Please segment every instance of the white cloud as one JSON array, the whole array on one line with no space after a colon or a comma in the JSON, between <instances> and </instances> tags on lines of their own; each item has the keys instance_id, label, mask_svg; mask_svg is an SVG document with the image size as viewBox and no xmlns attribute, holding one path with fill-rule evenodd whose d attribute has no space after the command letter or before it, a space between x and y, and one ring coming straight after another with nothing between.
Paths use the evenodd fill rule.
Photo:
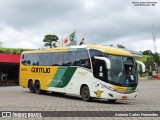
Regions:
<instances>
[{"instance_id":1,"label":"white cloud","mask_svg":"<svg viewBox=\"0 0 160 120\"><path fill-rule=\"evenodd\" d=\"M83 36L85 34L86 43L107 44L121 44L134 50L149 49L153 50L152 35L152 24L156 25L155 26L155 30L157 33L156 40L157 38L157 49L160 53L160 46L159 42L160 38L160 2L157 0L157 5L148 7L147 6L139 7L133 5L132 2L134 1L122 0L114 0L110 1L102 0L96 1L98 0L65 0L67 1L59 0L53 0L55 1L47 0L41 0L37 1L29 0L11 0L13 1L7 0L4 1L0 1L0 41L4 43L4 47L17 47L40 48L44 46L42 40L45 34L55 34L59 36L59 38L64 37L71 33L76 29L77 33L77 37L79 41Z\"/></svg>"},{"instance_id":2,"label":"white cloud","mask_svg":"<svg viewBox=\"0 0 160 120\"><path fill-rule=\"evenodd\" d=\"M4 29L1 29L0 33L1 37L0 35L0 39L3 43L4 48L5 47L22 48L38 48L42 47L42 39L44 39L40 37L42 36L37 36L39 35L35 34L32 32L24 30L22 31L18 31L13 28L9 26L6 25L2 27Z\"/></svg>"},{"instance_id":3,"label":"white cloud","mask_svg":"<svg viewBox=\"0 0 160 120\"><path fill-rule=\"evenodd\" d=\"M93 10L96 6L96 1L94 0L87 0L85 4L85 8L88 10Z\"/></svg>"}]
</instances>

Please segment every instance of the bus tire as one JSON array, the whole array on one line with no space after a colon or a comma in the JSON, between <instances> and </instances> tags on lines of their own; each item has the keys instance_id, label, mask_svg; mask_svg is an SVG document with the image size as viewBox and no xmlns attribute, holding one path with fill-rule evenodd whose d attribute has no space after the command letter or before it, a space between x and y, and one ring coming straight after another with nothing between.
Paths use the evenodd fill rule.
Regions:
<instances>
[{"instance_id":1,"label":"bus tire","mask_svg":"<svg viewBox=\"0 0 160 120\"><path fill-rule=\"evenodd\" d=\"M35 90L35 91L37 94L41 94L42 92L40 85L40 82L38 81L36 81L34 86Z\"/></svg>"},{"instance_id":2,"label":"bus tire","mask_svg":"<svg viewBox=\"0 0 160 120\"><path fill-rule=\"evenodd\" d=\"M28 84L29 91L32 93L34 93L35 92L34 85L32 80L30 80Z\"/></svg>"},{"instance_id":3,"label":"bus tire","mask_svg":"<svg viewBox=\"0 0 160 120\"><path fill-rule=\"evenodd\" d=\"M115 103L116 101L116 99L108 99L108 102L111 103Z\"/></svg>"},{"instance_id":4,"label":"bus tire","mask_svg":"<svg viewBox=\"0 0 160 120\"><path fill-rule=\"evenodd\" d=\"M87 102L91 101L90 92L88 86L84 86L81 90L82 101L83 100Z\"/></svg>"}]
</instances>

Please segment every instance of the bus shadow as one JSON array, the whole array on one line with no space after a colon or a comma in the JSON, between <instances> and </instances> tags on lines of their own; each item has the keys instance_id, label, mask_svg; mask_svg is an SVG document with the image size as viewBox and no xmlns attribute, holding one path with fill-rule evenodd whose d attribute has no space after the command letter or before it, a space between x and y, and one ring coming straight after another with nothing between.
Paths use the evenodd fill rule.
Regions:
<instances>
[{"instance_id":1,"label":"bus shadow","mask_svg":"<svg viewBox=\"0 0 160 120\"><path fill-rule=\"evenodd\" d=\"M91 101L95 103L106 104L110 104L117 105L115 104L120 105L128 105L130 103L126 102L117 100L116 102L109 102L108 100L100 99L96 99L96 98Z\"/></svg>"},{"instance_id":2,"label":"bus shadow","mask_svg":"<svg viewBox=\"0 0 160 120\"><path fill-rule=\"evenodd\" d=\"M53 93L48 92L50 93L45 93L42 95L52 96L62 98L70 99L74 100L78 100L81 101L81 97L80 96L76 96L62 93L52 92Z\"/></svg>"},{"instance_id":3,"label":"bus shadow","mask_svg":"<svg viewBox=\"0 0 160 120\"><path fill-rule=\"evenodd\" d=\"M68 99L77 100L81 101L81 97L77 96L75 96L67 94L55 92L46 92L41 94L31 93L29 91L25 91L25 93L39 95L49 96L53 97L64 98Z\"/></svg>"},{"instance_id":4,"label":"bus shadow","mask_svg":"<svg viewBox=\"0 0 160 120\"><path fill-rule=\"evenodd\" d=\"M76 100L84 102L80 96L78 96L67 94L55 92L46 92L39 95L41 95L55 97L68 99L72 100ZM89 102L99 104L106 104L121 105L128 105L129 103L130 102L118 100L115 102L110 102L104 99L100 99L94 98ZM35 93L31 93L28 91L25 92L31 94L37 94Z\"/></svg>"}]
</instances>

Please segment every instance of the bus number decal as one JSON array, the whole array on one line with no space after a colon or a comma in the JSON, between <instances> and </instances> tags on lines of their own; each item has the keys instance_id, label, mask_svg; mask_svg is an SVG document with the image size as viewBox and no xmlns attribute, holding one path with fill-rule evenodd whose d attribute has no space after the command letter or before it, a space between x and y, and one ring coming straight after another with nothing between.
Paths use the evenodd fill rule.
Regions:
<instances>
[{"instance_id":1,"label":"bus number decal","mask_svg":"<svg viewBox=\"0 0 160 120\"><path fill-rule=\"evenodd\" d=\"M21 68L21 71L27 71L27 68Z\"/></svg>"}]
</instances>

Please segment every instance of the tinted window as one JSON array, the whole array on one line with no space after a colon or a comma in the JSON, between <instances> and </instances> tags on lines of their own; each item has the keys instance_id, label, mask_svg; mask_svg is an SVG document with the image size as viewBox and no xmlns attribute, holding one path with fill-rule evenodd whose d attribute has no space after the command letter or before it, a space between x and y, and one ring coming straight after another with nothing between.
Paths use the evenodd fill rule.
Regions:
<instances>
[{"instance_id":1,"label":"tinted window","mask_svg":"<svg viewBox=\"0 0 160 120\"><path fill-rule=\"evenodd\" d=\"M26 54L26 65L33 65L33 54Z\"/></svg>"},{"instance_id":2,"label":"tinted window","mask_svg":"<svg viewBox=\"0 0 160 120\"><path fill-rule=\"evenodd\" d=\"M39 56L39 65L46 65L45 53L40 53Z\"/></svg>"},{"instance_id":3,"label":"tinted window","mask_svg":"<svg viewBox=\"0 0 160 120\"><path fill-rule=\"evenodd\" d=\"M57 53L59 52L55 53L54 52L53 60L53 62L54 60L53 65L62 65L63 59L63 53Z\"/></svg>"},{"instance_id":4,"label":"tinted window","mask_svg":"<svg viewBox=\"0 0 160 120\"><path fill-rule=\"evenodd\" d=\"M87 51L78 51L76 56L76 60L75 65L87 68L91 69L89 56Z\"/></svg>"},{"instance_id":5,"label":"tinted window","mask_svg":"<svg viewBox=\"0 0 160 120\"><path fill-rule=\"evenodd\" d=\"M127 65L133 65L134 63L133 58L125 57L123 57L124 64Z\"/></svg>"},{"instance_id":6,"label":"tinted window","mask_svg":"<svg viewBox=\"0 0 160 120\"><path fill-rule=\"evenodd\" d=\"M53 62L54 58L53 60L54 53L44 53L43 57L43 61L44 65L48 65L47 66L53 65Z\"/></svg>"},{"instance_id":7,"label":"tinted window","mask_svg":"<svg viewBox=\"0 0 160 120\"><path fill-rule=\"evenodd\" d=\"M103 81L107 82L107 71L105 62L101 60L97 60L95 65L94 68L93 73L94 77L95 77Z\"/></svg>"},{"instance_id":8,"label":"tinted window","mask_svg":"<svg viewBox=\"0 0 160 120\"><path fill-rule=\"evenodd\" d=\"M21 59L21 63L25 65L26 65L27 61L27 55L25 54L23 54Z\"/></svg>"},{"instance_id":9,"label":"tinted window","mask_svg":"<svg viewBox=\"0 0 160 120\"><path fill-rule=\"evenodd\" d=\"M75 65L75 62L76 52L66 52L65 54L64 52L64 56L63 65L66 66L71 66Z\"/></svg>"},{"instance_id":10,"label":"tinted window","mask_svg":"<svg viewBox=\"0 0 160 120\"><path fill-rule=\"evenodd\" d=\"M33 65L39 65L39 54L37 53L38 54L33 54Z\"/></svg>"},{"instance_id":11,"label":"tinted window","mask_svg":"<svg viewBox=\"0 0 160 120\"><path fill-rule=\"evenodd\" d=\"M39 57L40 66L41 65L47 66L54 65L55 62L53 61L55 61L54 56L55 53L41 53Z\"/></svg>"},{"instance_id":12,"label":"tinted window","mask_svg":"<svg viewBox=\"0 0 160 120\"><path fill-rule=\"evenodd\" d=\"M89 50L91 58L95 56L101 56L102 57L103 56L103 52L99 51L100 50L91 49Z\"/></svg>"},{"instance_id":13,"label":"tinted window","mask_svg":"<svg viewBox=\"0 0 160 120\"><path fill-rule=\"evenodd\" d=\"M31 54L23 54L22 57L22 64L27 65L32 65L33 61L33 55Z\"/></svg>"},{"instance_id":14,"label":"tinted window","mask_svg":"<svg viewBox=\"0 0 160 120\"><path fill-rule=\"evenodd\" d=\"M104 53L98 50L92 49L89 50L90 54L93 68L94 72L97 68L95 67L97 63L96 62L96 58L95 60L94 56L99 56L103 57L104 55L102 54Z\"/></svg>"},{"instance_id":15,"label":"tinted window","mask_svg":"<svg viewBox=\"0 0 160 120\"><path fill-rule=\"evenodd\" d=\"M22 57L22 64L27 65L39 65L44 66L42 65L46 66L55 65L59 66L57 65L62 65L63 57L63 53L58 52L56 53L43 53L27 54L23 54ZM73 59L69 60L73 62ZM69 55L68 57L70 57Z\"/></svg>"}]
</instances>

